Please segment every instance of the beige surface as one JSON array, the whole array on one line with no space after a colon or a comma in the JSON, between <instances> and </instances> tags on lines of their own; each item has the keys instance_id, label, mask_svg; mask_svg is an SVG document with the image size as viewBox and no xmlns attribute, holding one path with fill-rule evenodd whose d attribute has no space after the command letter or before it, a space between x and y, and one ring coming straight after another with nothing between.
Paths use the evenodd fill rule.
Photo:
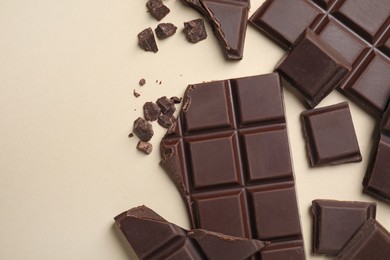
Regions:
<instances>
[{"instance_id":1,"label":"beige surface","mask_svg":"<svg viewBox=\"0 0 390 260\"><path fill-rule=\"evenodd\" d=\"M145 0L62 0L1 0L0 5L0 164L0 259L129 259L113 230L113 217L123 211L141 204L147 205L167 219L188 229L189 225L183 204L176 189L159 166L158 143L165 131L154 122L156 133L152 140L155 150L150 156L145 156L135 149L137 138L128 139L127 135L131 130L133 121L141 114L144 101L153 101L162 95L181 96L189 83L269 73L284 52L252 28L248 28L244 58L241 62L226 62L208 26L209 39L195 44L187 43L181 31L183 22L200 16L196 12L175 0L164 1L172 12L162 21L175 23L180 29L174 36L158 43L160 50L157 54L143 52L137 46L136 33L147 27L154 27L159 23L146 13ZM361 184L372 144L374 120L351 102L350 105L363 158L363 163L309 169L299 119L303 106L286 90L285 99L289 134L294 164L301 217L307 252L311 244L311 221L309 210L311 200L321 198L373 201L371 197L362 194ZM390 206L379 202L377 219L390 229ZM345 99L338 92L334 92L319 105L332 104ZM252 0L252 13L260 6L261 0ZM148 81L142 88L137 85L141 77ZM138 99L132 97L133 88L142 94ZM309 254L307 259L323 259Z\"/></svg>"}]
</instances>

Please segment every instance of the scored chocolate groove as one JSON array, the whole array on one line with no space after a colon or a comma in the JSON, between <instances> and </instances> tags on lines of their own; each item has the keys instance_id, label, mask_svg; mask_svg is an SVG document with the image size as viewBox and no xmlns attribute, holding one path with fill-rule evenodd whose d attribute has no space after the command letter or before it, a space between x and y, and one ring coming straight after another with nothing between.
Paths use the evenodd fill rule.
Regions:
<instances>
[{"instance_id":1,"label":"scored chocolate groove","mask_svg":"<svg viewBox=\"0 0 390 260\"><path fill-rule=\"evenodd\" d=\"M339 52L353 68L345 77L340 86L340 90L363 108L376 116L381 116L386 108L390 95L390 5L388 0L367 1L363 0L281 0L267 0L254 14L250 19L250 23L273 40L284 49L290 48L295 41L306 28L311 28L323 40Z\"/></svg>"},{"instance_id":2,"label":"scored chocolate groove","mask_svg":"<svg viewBox=\"0 0 390 260\"><path fill-rule=\"evenodd\" d=\"M186 91L182 109L174 127L171 128L161 142L162 164L178 187L187 204L193 228L201 228L230 235L272 241L270 245L260 252L262 260L271 259L282 259L286 255L293 259L305 259L295 188L294 179L289 147L280 80L277 73L264 75L204 83L189 86Z\"/></svg>"}]
</instances>

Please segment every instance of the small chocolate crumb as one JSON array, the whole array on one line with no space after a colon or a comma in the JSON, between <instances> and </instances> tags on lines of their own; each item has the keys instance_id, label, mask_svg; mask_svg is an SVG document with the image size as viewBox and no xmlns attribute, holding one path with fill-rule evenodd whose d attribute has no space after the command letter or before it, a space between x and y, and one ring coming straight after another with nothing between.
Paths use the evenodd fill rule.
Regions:
<instances>
[{"instance_id":1,"label":"small chocolate crumb","mask_svg":"<svg viewBox=\"0 0 390 260\"><path fill-rule=\"evenodd\" d=\"M169 128L173 125L174 119L172 115L162 114L158 117L157 123L158 122L159 125L165 128Z\"/></svg>"},{"instance_id":2,"label":"small chocolate crumb","mask_svg":"<svg viewBox=\"0 0 390 260\"><path fill-rule=\"evenodd\" d=\"M162 81L159 81L159 85L161 85Z\"/></svg>"},{"instance_id":3,"label":"small chocolate crumb","mask_svg":"<svg viewBox=\"0 0 390 260\"><path fill-rule=\"evenodd\" d=\"M156 100L157 105L161 108L161 111L163 114L167 114L172 115L175 111L176 110L174 104L174 102L166 97L167 96L163 96Z\"/></svg>"},{"instance_id":4,"label":"small chocolate crumb","mask_svg":"<svg viewBox=\"0 0 390 260\"><path fill-rule=\"evenodd\" d=\"M135 135L132 133L131 133L127 136L130 138L131 138Z\"/></svg>"},{"instance_id":5,"label":"small chocolate crumb","mask_svg":"<svg viewBox=\"0 0 390 260\"><path fill-rule=\"evenodd\" d=\"M153 147L151 143L147 142L139 141L137 144L137 148L140 152L141 151L146 154L150 154L152 151Z\"/></svg>"},{"instance_id":6,"label":"small chocolate crumb","mask_svg":"<svg viewBox=\"0 0 390 260\"><path fill-rule=\"evenodd\" d=\"M139 80L139 84L140 86L144 86L146 84L146 80L143 78Z\"/></svg>"},{"instance_id":7,"label":"small chocolate crumb","mask_svg":"<svg viewBox=\"0 0 390 260\"><path fill-rule=\"evenodd\" d=\"M181 103L182 100L183 99L176 96L171 97L170 99L174 104L178 104Z\"/></svg>"},{"instance_id":8,"label":"small chocolate crumb","mask_svg":"<svg viewBox=\"0 0 390 260\"><path fill-rule=\"evenodd\" d=\"M152 16L156 18L156 19L160 21L162 19L170 12L170 9L166 6L165 6L161 0L149 0L146 4L147 8Z\"/></svg>"},{"instance_id":9,"label":"small chocolate crumb","mask_svg":"<svg viewBox=\"0 0 390 260\"><path fill-rule=\"evenodd\" d=\"M133 91L133 95L137 98L141 95L137 92L136 92L135 88Z\"/></svg>"},{"instance_id":10,"label":"small chocolate crumb","mask_svg":"<svg viewBox=\"0 0 390 260\"><path fill-rule=\"evenodd\" d=\"M146 102L143 107L144 116L146 120L151 121L156 121L161 112L161 108L156 104L152 102Z\"/></svg>"},{"instance_id":11,"label":"small chocolate crumb","mask_svg":"<svg viewBox=\"0 0 390 260\"><path fill-rule=\"evenodd\" d=\"M157 83L160 81L156 80L156 84Z\"/></svg>"},{"instance_id":12,"label":"small chocolate crumb","mask_svg":"<svg viewBox=\"0 0 390 260\"><path fill-rule=\"evenodd\" d=\"M145 29L138 34L138 43L139 47L146 51L151 51L155 53L158 52L158 49L153 32L153 31L150 27Z\"/></svg>"},{"instance_id":13,"label":"small chocolate crumb","mask_svg":"<svg viewBox=\"0 0 390 260\"><path fill-rule=\"evenodd\" d=\"M188 22L184 22L184 32L188 41L192 43L196 43L207 38L207 34L205 29L204 20L202 19L196 19Z\"/></svg>"},{"instance_id":14,"label":"small chocolate crumb","mask_svg":"<svg viewBox=\"0 0 390 260\"><path fill-rule=\"evenodd\" d=\"M133 128L133 133L137 135L142 141L146 141L145 142L150 140L154 134L154 132L151 124L144 119L139 117L139 118L134 121Z\"/></svg>"},{"instance_id":15,"label":"small chocolate crumb","mask_svg":"<svg viewBox=\"0 0 390 260\"><path fill-rule=\"evenodd\" d=\"M170 36L174 35L177 29L177 28L174 24L170 23L159 23L155 30L155 35L156 33L157 38L162 39L168 38Z\"/></svg>"}]
</instances>

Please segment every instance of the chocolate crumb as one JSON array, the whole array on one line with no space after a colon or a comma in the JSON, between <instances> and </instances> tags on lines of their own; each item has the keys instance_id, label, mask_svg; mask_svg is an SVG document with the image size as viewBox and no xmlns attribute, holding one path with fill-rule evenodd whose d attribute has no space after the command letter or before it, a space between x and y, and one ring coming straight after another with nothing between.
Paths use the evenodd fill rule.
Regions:
<instances>
[{"instance_id":1,"label":"chocolate crumb","mask_svg":"<svg viewBox=\"0 0 390 260\"><path fill-rule=\"evenodd\" d=\"M162 114L158 117L157 123L158 122L159 125L165 128L169 128L173 125L174 119L172 115Z\"/></svg>"},{"instance_id":2,"label":"chocolate crumb","mask_svg":"<svg viewBox=\"0 0 390 260\"><path fill-rule=\"evenodd\" d=\"M136 93L136 91L134 88L133 93L134 97L138 98L140 95L137 91Z\"/></svg>"},{"instance_id":3,"label":"chocolate crumb","mask_svg":"<svg viewBox=\"0 0 390 260\"><path fill-rule=\"evenodd\" d=\"M182 100L183 99L176 96L174 96L169 99L175 104L180 104Z\"/></svg>"},{"instance_id":4,"label":"chocolate crumb","mask_svg":"<svg viewBox=\"0 0 390 260\"><path fill-rule=\"evenodd\" d=\"M146 120L151 121L156 121L161 112L161 108L156 104L152 102L146 102L143 107L144 116Z\"/></svg>"},{"instance_id":5,"label":"chocolate crumb","mask_svg":"<svg viewBox=\"0 0 390 260\"><path fill-rule=\"evenodd\" d=\"M161 108L161 112L164 114L172 115L175 111L176 110L174 104L174 102L166 97L167 96L163 96L156 100L157 105Z\"/></svg>"},{"instance_id":6,"label":"chocolate crumb","mask_svg":"<svg viewBox=\"0 0 390 260\"><path fill-rule=\"evenodd\" d=\"M177 28L174 24L170 23L161 23L156 27L155 31L157 38L162 39L168 38L170 36L174 35L177 29Z\"/></svg>"},{"instance_id":7,"label":"chocolate crumb","mask_svg":"<svg viewBox=\"0 0 390 260\"><path fill-rule=\"evenodd\" d=\"M130 138L131 138L135 135L132 133L131 133L127 136Z\"/></svg>"},{"instance_id":8,"label":"chocolate crumb","mask_svg":"<svg viewBox=\"0 0 390 260\"><path fill-rule=\"evenodd\" d=\"M145 29L138 34L138 44L140 48L146 51L151 51L155 53L158 52L158 49L153 32L153 31L150 27Z\"/></svg>"},{"instance_id":9,"label":"chocolate crumb","mask_svg":"<svg viewBox=\"0 0 390 260\"><path fill-rule=\"evenodd\" d=\"M146 80L143 78L142 77L139 81L139 85L142 86L144 86L146 84Z\"/></svg>"},{"instance_id":10,"label":"chocolate crumb","mask_svg":"<svg viewBox=\"0 0 390 260\"><path fill-rule=\"evenodd\" d=\"M188 22L184 22L184 32L188 41L192 43L196 43L207 38L207 35L203 19L196 19Z\"/></svg>"},{"instance_id":11,"label":"chocolate crumb","mask_svg":"<svg viewBox=\"0 0 390 260\"><path fill-rule=\"evenodd\" d=\"M161 0L149 0L146 4L147 8L152 16L156 18L156 19L160 21L162 19L170 12L170 9L166 6L165 6Z\"/></svg>"},{"instance_id":12,"label":"chocolate crumb","mask_svg":"<svg viewBox=\"0 0 390 260\"><path fill-rule=\"evenodd\" d=\"M137 144L137 148L140 152L141 151L146 154L150 154L152 151L153 147L151 143L147 142L139 141Z\"/></svg>"},{"instance_id":13,"label":"chocolate crumb","mask_svg":"<svg viewBox=\"0 0 390 260\"><path fill-rule=\"evenodd\" d=\"M145 142L150 140L154 134L154 132L151 124L144 119L139 117L139 118L134 121L133 128L133 133L137 135L142 141L146 141Z\"/></svg>"}]
</instances>

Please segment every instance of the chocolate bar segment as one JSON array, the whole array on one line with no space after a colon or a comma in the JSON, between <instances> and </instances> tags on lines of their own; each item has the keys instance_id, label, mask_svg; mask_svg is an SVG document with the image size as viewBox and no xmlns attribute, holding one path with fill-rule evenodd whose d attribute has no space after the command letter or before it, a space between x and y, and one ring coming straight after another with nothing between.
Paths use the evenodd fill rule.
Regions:
<instances>
[{"instance_id":1,"label":"chocolate bar segment","mask_svg":"<svg viewBox=\"0 0 390 260\"><path fill-rule=\"evenodd\" d=\"M390 251L390 234L380 223L373 219L368 219L365 223L355 235L348 243L341 252L336 258L338 260L366 260L368 259L385 260L389 259Z\"/></svg>"},{"instance_id":2,"label":"chocolate bar segment","mask_svg":"<svg viewBox=\"0 0 390 260\"><path fill-rule=\"evenodd\" d=\"M200 229L196 229L189 231L183 229L174 224L170 223L153 211L145 206L141 206L129 210L120 214L114 218L117 226L133 249L136 255L141 259L191 259L195 260L210 259L226 259L230 260L245 259L253 255L267 244L262 241L239 238Z\"/></svg>"},{"instance_id":3,"label":"chocolate bar segment","mask_svg":"<svg viewBox=\"0 0 390 260\"><path fill-rule=\"evenodd\" d=\"M304 136L311 165L314 166L345 163L348 162L360 162L362 159L355 132L351 115L347 101L338 104L316 109L304 111L301 116L303 125Z\"/></svg>"},{"instance_id":4,"label":"chocolate bar segment","mask_svg":"<svg viewBox=\"0 0 390 260\"><path fill-rule=\"evenodd\" d=\"M176 123L176 127L167 133L161 143L162 165L178 187L187 204L193 228L201 228L236 236L261 239L271 241L272 246L260 254L263 259L275 259L286 252L295 252L299 259L305 259L296 196L286 125L280 80L277 73L190 85L186 91L182 109Z\"/></svg>"},{"instance_id":5,"label":"chocolate bar segment","mask_svg":"<svg viewBox=\"0 0 390 260\"><path fill-rule=\"evenodd\" d=\"M313 228L313 242L312 249L314 254L320 254L332 256L335 256L339 254L341 250L366 221L370 218L375 218L376 214L376 203L351 201L321 200L315 200L312 202Z\"/></svg>"}]
</instances>

